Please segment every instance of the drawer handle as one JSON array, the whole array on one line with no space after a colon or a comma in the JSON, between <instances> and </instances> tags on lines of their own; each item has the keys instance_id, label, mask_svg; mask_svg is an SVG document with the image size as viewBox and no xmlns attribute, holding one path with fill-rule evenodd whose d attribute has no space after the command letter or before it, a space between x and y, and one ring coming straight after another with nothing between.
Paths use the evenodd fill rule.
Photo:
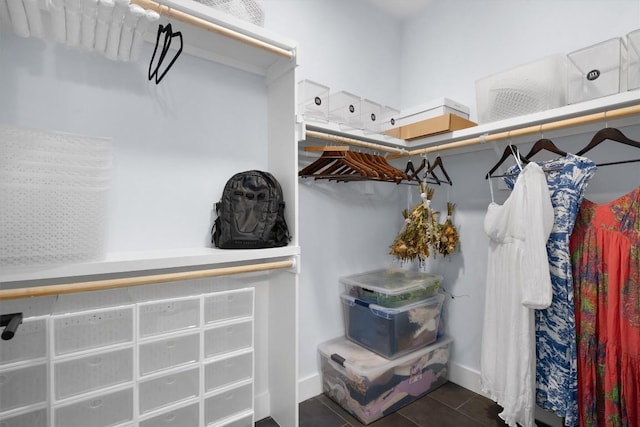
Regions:
<instances>
[{"instance_id":1,"label":"drawer handle","mask_svg":"<svg viewBox=\"0 0 640 427\"><path fill-rule=\"evenodd\" d=\"M102 406L103 404L103 400L101 399L96 399L92 401L91 402L89 406L92 409L96 409Z\"/></svg>"},{"instance_id":2,"label":"drawer handle","mask_svg":"<svg viewBox=\"0 0 640 427\"><path fill-rule=\"evenodd\" d=\"M230 400L233 399L234 395L233 393L228 393L228 394L224 396L225 401L226 400Z\"/></svg>"},{"instance_id":3,"label":"drawer handle","mask_svg":"<svg viewBox=\"0 0 640 427\"><path fill-rule=\"evenodd\" d=\"M99 366L102 362L102 357L98 356L92 358L88 363L89 366Z\"/></svg>"},{"instance_id":4,"label":"drawer handle","mask_svg":"<svg viewBox=\"0 0 640 427\"><path fill-rule=\"evenodd\" d=\"M170 413L165 417L165 421L168 422L172 422L176 419L176 415L174 413Z\"/></svg>"},{"instance_id":5,"label":"drawer handle","mask_svg":"<svg viewBox=\"0 0 640 427\"><path fill-rule=\"evenodd\" d=\"M165 384L170 385L174 384L176 381L175 377L171 377L166 379Z\"/></svg>"},{"instance_id":6,"label":"drawer handle","mask_svg":"<svg viewBox=\"0 0 640 427\"><path fill-rule=\"evenodd\" d=\"M166 346L167 348L171 348L175 347L176 343L174 340L169 340L171 341L167 341Z\"/></svg>"}]
</instances>

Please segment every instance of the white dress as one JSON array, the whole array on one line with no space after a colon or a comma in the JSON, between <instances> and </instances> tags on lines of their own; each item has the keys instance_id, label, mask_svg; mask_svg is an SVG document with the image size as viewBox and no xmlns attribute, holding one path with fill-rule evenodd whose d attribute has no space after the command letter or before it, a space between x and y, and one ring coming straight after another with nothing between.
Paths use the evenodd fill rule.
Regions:
<instances>
[{"instance_id":1,"label":"white dress","mask_svg":"<svg viewBox=\"0 0 640 427\"><path fill-rule=\"evenodd\" d=\"M498 415L510 426L535 427L534 415L535 399L535 350L534 309L545 308L551 304L552 290L546 245L554 220L554 213L545 175L540 166L532 162L526 165L520 174L508 199L502 206L491 202L485 217L484 228L490 239L488 259L485 310L482 341L481 372L483 390L505 410Z\"/></svg>"}]
</instances>

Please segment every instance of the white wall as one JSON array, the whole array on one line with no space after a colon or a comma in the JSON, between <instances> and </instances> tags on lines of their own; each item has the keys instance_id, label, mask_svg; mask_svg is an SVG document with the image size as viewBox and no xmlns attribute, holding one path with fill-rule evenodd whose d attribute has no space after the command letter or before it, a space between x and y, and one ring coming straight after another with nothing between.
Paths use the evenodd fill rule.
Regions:
<instances>
[{"instance_id":1,"label":"white wall","mask_svg":"<svg viewBox=\"0 0 640 427\"><path fill-rule=\"evenodd\" d=\"M566 53L640 28L640 4L637 0L541 1L509 0L434 0L422 11L400 22L384 23L378 12L361 1L291 0L267 0L266 6L266 26L300 42L300 77L312 79L336 88L376 97L382 101L404 108L441 97L448 97L470 106L475 119L475 79L556 53ZM301 399L318 392L316 347L319 342L343 333L337 277L389 264L392 260L386 254L388 245L401 225L397 214L408 204L407 193L416 201L415 191L373 183L365 188L344 184L302 184L300 193L301 237L303 256L300 296L300 357ZM453 368L454 380L477 390L477 375L479 371L487 250L488 242L482 230L484 215L490 196L487 182L482 178L497 159L492 149L479 152L451 155L443 151L445 165L454 182L451 189L437 188L433 204L444 210L447 199L458 204L454 218L461 234L461 252L448 261L429 261L425 269L445 275L444 287L456 297L445 302L445 331L454 338ZM609 200L630 190L640 182L640 168L632 165L602 169L592 180L586 195L597 201ZM616 160L637 155L620 147L594 150L593 157L595 161ZM576 151L586 143L591 134L553 139L568 151ZM382 81L396 81L400 95L380 92ZM628 128L628 135L640 140L640 128ZM509 193L499 190L496 182L496 201L504 200ZM372 37L378 40L375 48L368 42ZM535 139L514 141L526 144Z\"/></svg>"}]
</instances>

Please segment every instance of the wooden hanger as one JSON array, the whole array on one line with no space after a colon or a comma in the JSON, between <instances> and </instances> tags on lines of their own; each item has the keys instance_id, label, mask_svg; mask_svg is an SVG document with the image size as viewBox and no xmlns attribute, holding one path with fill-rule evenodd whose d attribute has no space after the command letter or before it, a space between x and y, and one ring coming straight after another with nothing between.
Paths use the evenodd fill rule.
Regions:
<instances>
[{"instance_id":1,"label":"wooden hanger","mask_svg":"<svg viewBox=\"0 0 640 427\"><path fill-rule=\"evenodd\" d=\"M407 180L412 181L421 181L418 174L426 167L427 161L424 157L420 165L416 170L411 160L409 160L405 168L404 174L407 176Z\"/></svg>"},{"instance_id":2,"label":"wooden hanger","mask_svg":"<svg viewBox=\"0 0 640 427\"><path fill-rule=\"evenodd\" d=\"M591 140L588 145L575 154L581 156L587 152L604 141L609 140L632 146L636 148L640 148L640 142L631 139L624 135L621 131L616 128L605 127L596 133Z\"/></svg>"},{"instance_id":3,"label":"wooden hanger","mask_svg":"<svg viewBox=\"0 0 640 427\"><path fill-rule=\"evenodd\" d=\"M530 151L523 158L530 162L532 156L543 150L545 150L557 154L561 156L566 156L567 154L566 152L558 148L550 139L542 138L535 142Z\"/></svg>"},{"instance_id":4,"label":"wooden hanger","mask_svg":"<svg viewBox=\"0 0 640 427\"><path fill-rule=\"evenodd\" d=\"M529 163L529 161L525 158L520 157L519 152L516 145L510 144L506 146L501 158L498 161L485 176L485 179L489 179L492 175L507 158L511 156L517 157L524 164Z\"/></svg>"},{"instance_id":5,"label":"wooden hanger","mask_svg":"<svg viewBox=\"0 0 640 427\"><path fill-rule=\"evenodd\" d=\"M432 176L437 180L439 185L442 182L446 182L450 185L452 185L452 182L449 176L444 167L441 157L438 155L435 160L433 164L428 168L427 173L428 174ZM436 167L439 167L441 171L444 175L446 179L446 181L444 181L440 180L434 173L434 169L435 171Z\"/></svg>"}]
</instances>

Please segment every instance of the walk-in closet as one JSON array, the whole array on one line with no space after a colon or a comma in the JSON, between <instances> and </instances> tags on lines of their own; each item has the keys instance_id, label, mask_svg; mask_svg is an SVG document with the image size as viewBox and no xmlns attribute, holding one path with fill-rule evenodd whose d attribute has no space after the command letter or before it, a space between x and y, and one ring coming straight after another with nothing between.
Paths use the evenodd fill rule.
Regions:
<instances>
[{"instance_id":1,"label":"walk-in closet","mask_svg":"<svg viewBox=\"0 0 640 427\"><path fill-rule=\"evenodd\" d=\"M322 425L446 425L408 406L448 386L493 404L495 423L555 426L638 426L639 373L638 213L640 178L640 5L637 0L477 0L0 0L0 427L31 427L214 427ZM271 172L281 187L289 244L255 249L219 249L211 239L226 183L235 173L254 170ZM320 402L343 418L309 418L301 403ZM421 284L402 295L376 292L377 283ZM599 374L619 363L622 371L601 391ZM411 225L420 220L422 242L409 244ZM468 425L486 425L453 405ZM580 61L597 63L576 80ZM513 240L502 233L512 219L516 230ZM521 282L525 297L505 285ZM623 342L620 356L605 345ZM589 85L609 82L600 94ZM616 252L604 262L595 255ZM608 289L621 297L608 300ZM553 316L539 313L552 306Z\"/></svg>"}]
</instances>

